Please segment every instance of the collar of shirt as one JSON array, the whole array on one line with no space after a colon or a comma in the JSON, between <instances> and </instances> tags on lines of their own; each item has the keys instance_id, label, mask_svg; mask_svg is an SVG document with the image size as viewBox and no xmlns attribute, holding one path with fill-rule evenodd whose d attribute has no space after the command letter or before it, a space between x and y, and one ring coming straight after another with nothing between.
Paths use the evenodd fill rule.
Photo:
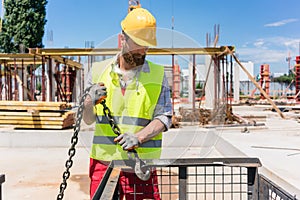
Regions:
<instances>
[{"instance_id":1,"label":"collar of shirt","mask_svg":"<svg viewBox=\"0 0 300 200\"><path fill-rule=\"evenodd\" d=\"M150 72L150 68L147 60L145 60L144 64L142 66L136 67L139 68L141 67L141 70L140 71L145 73L149 73ZM115 67L119 68L118 59L118 58L120 55L120 53L116 55L113 60L112 64L112 68L111 72L115 72L116 73L114 70L114 68L117 68Z\"/></svg>"},{"instance_id":2,"label":"collar of shirt","mask_svg":"<svg viewBox=\"0 0 300 200\"><path fill-rule=\"evenodd\" d=\"M124 73L119 67L118 58L120 54L117 54L114 58L112 63L111 65L111 69L110 76L111 76L114 83L119 83L122 88L126 88L136 77L136 89L138 93L138 88L139 84L138 79L140 72L148 73L150 72L150 68L148 62L145 60L144 64L134 69L126 75L129 75L128 79L123 79Z\"/></svg>"}]
</instances>

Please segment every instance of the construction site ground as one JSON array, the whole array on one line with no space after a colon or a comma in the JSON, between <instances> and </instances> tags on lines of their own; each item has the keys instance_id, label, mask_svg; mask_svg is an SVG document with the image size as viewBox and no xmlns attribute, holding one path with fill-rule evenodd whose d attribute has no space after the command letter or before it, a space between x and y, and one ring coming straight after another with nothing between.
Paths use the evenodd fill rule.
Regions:
<instances>
[{"instance_id":1,"label":"construction site ground","mask_svg":"<svg viewBox=\"0 0 300 200\"><path fill-rule=\"evenodd\" d=\"M186 158L217 157L255 157L259 158L263 166L259 168L259 172L266 176L291 194L300 197L300 170L298 169L300 165L300 125L297 120L297 113L284 113L289 119L284 120L280 118L278 114L259 106L234 106L233 111L241 116L245 115L266 116L263 126L250 126L246 129L242 126L238 126L226 127L218 126L207 129L202 128L196 123L186 123L181 128L171 129L163 135L163 149L162 158ZM5 174L6 179L2 186L2 199L7 200L32 199L35 200L50 200L55 199L59 191L59 186L62 180L62 174L65 169L65 162L68 157L68 151L70 144L73 129L61 130L15 130L11 127L0 127L0 174ZM65 193L64 199L68 200L81 199L79 200L89 199L89 180L88 176L89 156L89 151L91 144L93 132L91 127L82 124L82 129L79 135L79 140L73 165L71 169L71 175Z\"/></svg>"}]
</instances>

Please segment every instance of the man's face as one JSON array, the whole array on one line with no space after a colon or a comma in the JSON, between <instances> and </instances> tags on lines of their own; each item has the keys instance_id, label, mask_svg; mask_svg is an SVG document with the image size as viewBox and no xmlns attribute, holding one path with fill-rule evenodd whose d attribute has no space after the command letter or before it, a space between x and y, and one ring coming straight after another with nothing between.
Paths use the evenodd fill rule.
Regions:
<instances>
[{"instance_id":1,"label":"man's face","mask_svg":"<svg viewBox=\"0 0 300 200\"><path fill-rule=\"evenodd\" d=\"M148 50L148 47L141 46L137 44L131 39L129 37L125 36L124 42L122 48L122 55L124 59L130 66L134 67L139 66L144 64L145 59L147 50Z\"/></svg>"}]
</instances>

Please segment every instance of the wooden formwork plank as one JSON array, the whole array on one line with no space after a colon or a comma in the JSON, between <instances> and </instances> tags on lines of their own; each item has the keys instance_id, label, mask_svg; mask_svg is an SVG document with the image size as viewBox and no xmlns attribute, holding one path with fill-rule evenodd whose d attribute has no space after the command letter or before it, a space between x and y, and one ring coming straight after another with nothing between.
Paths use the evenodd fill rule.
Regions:
<instances>
[{"instance_id":1,"label":"wooden formwork plank","mask_svg":"<svg viewBox=\"0 0 300 200\"><path fill-rule=\"evenodd\" d=\"M67 121L63 123L63 127L70 127L74 125L74 122L72 121Z\"/></svg>"},{"instance_id":2,"label":"wooden formwork plank","mask_svg":"<svg viewBox=\"0 0 300 200\"><path fill-rule=\"evenodd\" d=\"M75 112L71 111L67 111L69 112L61 113L45 113L41 112L37 113L19 112L14 112L10 113L4 112L0 112L0 119L6 120L17 119L23 120L21 119L28 120L64 120L64 119L72 117L73 119L75 116Z\"/></svg>"},{"instance_id":3,"label":"wooden formwork plank","mask_svg":"<svg viewBox=\"0 0 300 200\"><path fill-rule=\"evenodd\" d=\"M61 129L70 127L71 126L55 125L44 125L38 124L40 125L16 125L15 128L24 129Z\"/></svg>"},{"instance_id":4,"label":"wooden formwork plank","mask_svg":"<svg viewBox=\"0 0 300 200\"><path fill-rule=\"evenodd\" d=\"M66 119L67 118L71 118L69 117L75 118L75 114L77 114L73 111L69 111L65 112L62 116L62 118Z\"/></svg>"},{"instance_id":5,"label":"wooden formwork plank","mask_svg":"<svg viewBox=\"0 0 300 200\"><path fill-rule=\"evenodd\" d=\"M55 106L49 107L51 106L12 106L10 105L6 106L0 105L0 110L39 110L54 111L58 111L64 109L63 107Z\"/></svg>"},{"instance_id":6,"label":"wooden formwork plank","mask_svg":"<svg viewBox=\"0 0 300 200\"><path fill-rule=\"evenodd\" d=\"M16 125L29 124L51 124L60 125L66 123L74 123L75 119L73 116L72 116L65 118L60 117L58 118L52 118L42 117L40 118L36 117L32 118L26 117L15 117L17 118L11 117L1 117L0 115L0 124Z\"/></svg>"},{"instance_id":7,"label":"wooden formwork plank","mask_svg":"<svg viewBox=\"0 0 300 200\"><path fill-rule=\"evenodd\" d=\"M71 105L63 102L49 102L27 101L20 102L18 101L0 101L0 125L10 125L16 128L44 129L61 129L73 126L75 121L75 112L71 110L65 110L71 107Z\"/></svg>"},{"instance_id":8,"label":"wooden formwork plank","mask_svg":"<svg viewBox=\"0 0 300 200\"><path fill-rule=\"evenodd\" d=\"M34 113L36 112L32 112L22 111L24 112L16 111L0 111L0 116L32 116L36 117L34 116L47 117L61 117L65 114L62 112L40 112Z\"/></svg>"},{"instance_id":9,"label":"wooden formwork plank","mask_svg":"<svg viewBox=\"0 0 300 200\"><path fill-rule=\"evenodd\" d=\"M62 121L66 119L67 118L69 117L49 117L33 116L29 117L31 116L1 116L0 114L0 120L8 120L6 121L12 120L23 121L21 120L28 121Z\"/></svg>"},{"instance_id":10,"label":"wooden formwork plank","mask_svg":"<svg viewBox=\"0 0 300 200\"><path fill-rule=\"evenodd\" d=\"M50 102L32 101L0 101L0 109L5 110L60 110L68 108L72 107L68 104L64 102Z\"/></svg>"},{"instance_id":11,"label":"wooden formwork plank","mask_svg":"<svg viewBox=\"0 0 300 200\"><path fill-rule=\"evenodd\" d=\"M35 124L52 125L50 124L55 125L62 125L63 123L63 121L43 121L39 120L33 121L17 120L0 120L0 124L4 124L17 125L24 125L28 124L31 125Z\"/></svg>"},{"instance_id":12,"label":"wooden formwork plank","mask_svg":"<svg viewBox=\"0 0 300 200\"><path fill-rule=\"evenodd\" d=\"M65 120L60 123L56 124L42 123L38 122L40 123L24 124L9 124L11 125L15 128L23 129L21 128L28 129L62 129L66 128L71 127L74 125L74 120L70 120L72 119L68 120ZM1 124L1 119L0 121L0 126Z\"/></svg>"},{"instance_id":13,"label":"wooden formwork plank","mask_svg":"<svg viewBox=\"0 0 300 200\"><path fill-rule=\"evenodd\" d=\"M28 106L56 106L67 105L67 103L63 102L51 102L35 101L0 101L0 105L16 105L23 106L21 105Z\"/></svg>"}]
</instances>

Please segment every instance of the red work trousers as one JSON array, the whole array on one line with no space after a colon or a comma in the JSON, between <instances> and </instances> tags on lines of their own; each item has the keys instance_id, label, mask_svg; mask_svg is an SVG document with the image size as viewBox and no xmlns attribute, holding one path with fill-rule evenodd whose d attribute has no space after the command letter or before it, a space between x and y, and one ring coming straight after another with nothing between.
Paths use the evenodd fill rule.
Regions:
<instances>
[{"instance_id":1,"label":"red work trousers","mask_svg":"<svg viewBox=\"0 0 300 200\"><path fill-rule=\"evenodd\" d=\"M147 181L143 181L138 178L133 172L127 172L121 171L119 179L119 191L121 200L125 197L126 200L136 200L151 199L160 200L156 170L151 171L151 178ZM90 158L90 165L89 176L91 180L90 187L90 198L92 198L98 187L104 175L107 168L107 163L97 160Z\"/></svg>"}]
</instances>

